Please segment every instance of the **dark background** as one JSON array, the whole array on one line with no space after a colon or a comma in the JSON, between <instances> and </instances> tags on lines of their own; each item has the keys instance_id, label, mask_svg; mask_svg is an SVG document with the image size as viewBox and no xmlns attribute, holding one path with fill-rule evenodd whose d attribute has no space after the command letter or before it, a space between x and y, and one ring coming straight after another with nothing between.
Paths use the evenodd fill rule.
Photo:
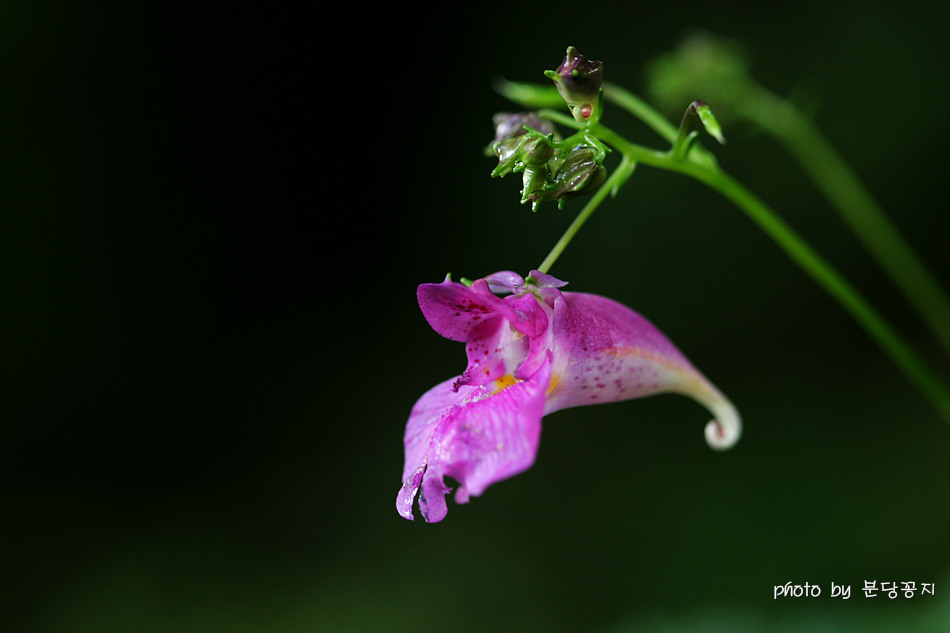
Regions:
<instances>
[{"instance_id":1,"label":"dark background","mask_svg":"<svg viewBox=\"0 0 950 633\"><path fill-rule=\"evenodd\" d=\"M2 620L4 631L341 631L945 631L950 612L950 428L852 320L726 199L683 177L642 166L615 200L604 203L551 272L579 290L610 295L651 318L741 408L747 433L730 453L713 453L702 441L706 412L685 397L665 396L557 413L547 418L537 465L431 525L401 520L393 507L402 468L402 434L409 409L422 391L464 369L464 350L429 330L414 301L418 283L536 267L583 203L531 212L518 204L519 181L490 179L491 115L512 106L491 90L494 77L543 82L570 43L606 65L607 78L647 97L646 66L695 26L738 40L751 52L755 77L780 95L806 94L820 126L943 284L948 288L946 3L482 3L413 8L395 5L340 14L282 4L8 3L2 4L3 126L2 205ZM724 168L764 198L871 299L945 379L950 363L898 294L780 145L742 122L725 122L728 146L712 148ZM864 580L936 582L936 596L864 598ZM644 126L614 108L604 121L635 142L665 148ZM819 583L822 597L773 600L774 585ZM831 582L852 586L850 601L830 598Z\"/></svg>"}]
</instances>

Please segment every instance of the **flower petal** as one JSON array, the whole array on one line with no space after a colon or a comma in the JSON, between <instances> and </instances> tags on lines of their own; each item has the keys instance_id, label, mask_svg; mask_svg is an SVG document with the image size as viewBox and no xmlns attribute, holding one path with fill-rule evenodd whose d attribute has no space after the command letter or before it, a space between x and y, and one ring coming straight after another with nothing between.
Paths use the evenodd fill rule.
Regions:
<instances>
[{"instance_id":1,"label":"flower petal","mask_svg":"<svg viewBox=\"0 0 950 633\"><path fill-rule=\"evenodd\" d=\"M529 274L529 278L534 286L545 288L560 288L568 285L568 282L560 280L551 275L533 269Z\"/></svg>"},{"instance_id":2,"label":"flower petal","mask_svg":"<svg viewBox=\"0 0 950 633\"><path fill-rule=\"evenodd\" d=\"M501 271L487 276L484 278L493 292L501 294L515 292L523 288L525 284L524 278L520 275L511 271Z\"/></svg>"},{"instance_id":3,"label":"flower petal","mask_svg":"<svg viewBox=\"0 0 950 633\"><path fill-rule=\"evenodd\" d=\"M491 484L521 472L533 464L537 451L546 392L550 379L551 361L550 354L536 374L525 381L511 377L494 385L453 387L453 380L443 382L423 395L412 410L404 438L406 460L403 473L404 484L397 496L396 508L404 518L413 520L412 507L418 493L421 514L427 522L438 522L446 516L447 508L444 497L449 491L443 478L452 477L461 484L456 494L456 502L465 503L470 496L479 496Z\"/></svg>"},{"instance_id":4,"label":"flower petal","mask_svg":"<svg viewBox=\"0 0 950 633\"><path fill-rule=\"evenodd\" d=\"M581 293L565 293L555 302L552 335L555 362L550 390L545 413L574 406L624 400L664 392L677 392L690 396L708 408L715 417L706 427L706 440L713 449L726 449L737 442L741 433L741 421L735 408L713 384L709 382L669 340L664 334L643 317L620 303L604 297Z\"/></svg>"},{"instance_id":5,"label":"flower petal","mask_svg":"<svg viewBox=\"0 0 950 633\"><path fill-rule=\"evenodd\" d=\"M503 309L504 301L493 294L484 280L478 280L469 287L447 278L439 284L427 283L419 286L417 292L418 303L426 319L434 330L444 337L457 341L466 341L470 332L483 320Z\"/></svg>"},{"instance_id":6,"label":"flower petal","mask_svg":"<svg viewBox=\"0 0 950 633\"><path fill-rule=\"evenodd\" d=\"M417 297L421 310L432 328L441 335L452 340L466 341L473 329L497 313L506 318L514 329L528 336L535 336L547 328L547 316L530 294L514 295L503 298L496 296L485 279L476 280L469 288L448 278L439 284L429 283L420 285L417 291Z\"/></svg>"}]
</instances>

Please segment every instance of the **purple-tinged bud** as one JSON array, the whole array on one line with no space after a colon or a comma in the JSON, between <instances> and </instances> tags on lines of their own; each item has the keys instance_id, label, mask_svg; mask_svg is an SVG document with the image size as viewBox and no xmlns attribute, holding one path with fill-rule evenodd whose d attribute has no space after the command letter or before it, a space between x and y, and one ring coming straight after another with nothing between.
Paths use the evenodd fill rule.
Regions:
<instances>
[{"instance_id":1,"label":"purple-tinged bud","mask_svg":"<svg viewBox=\"0 0 950 633\"><path fill-rule=\"evenodd\" d=\"M599 97L603 82L603 62L591 60L577 52L573 46L569 46L563 61L556 71L545 71L544 75L554 81L557 89L564 100L571 109L575 119L580 122L585 122L590 119L598 105Z\"/></svg>"},{"instance_id":2,"label":"purple-tinged bud","mask_svg":"<svg viewBox=\"0 0 950 633\"><path fill-rule=\"evenodd\" d=\"M542 166L553 157L554 153L551 136L542 136L533 132L495 141L491 146L491 149L497 157L499 162L492 173L492 177L502 177L512 172L521 172L528 166L537 168Z\"/></svg>"},{"instance_id":3,"label":"purple-tinged bud","mask_svg":"<svg viewBox=\"0 0 950 633\"><path fill-rule=\"evenodd\" d=\"M536 112L530 112L510 113L502 112L494 115L493 120L495 127L495 143L520 136L527 132L525 126L534 129L544 135L554 134L555 128L551 122L541 118Z\"/></svg>"}]
</instances>

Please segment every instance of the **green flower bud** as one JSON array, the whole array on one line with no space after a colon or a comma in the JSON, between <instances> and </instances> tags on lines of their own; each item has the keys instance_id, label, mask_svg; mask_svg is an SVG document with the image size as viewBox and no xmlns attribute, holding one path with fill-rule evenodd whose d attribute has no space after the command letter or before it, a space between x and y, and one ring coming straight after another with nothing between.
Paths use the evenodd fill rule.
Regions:
<instances>
[{"instance_id":1,"label":"green flower bud","mask_svg":"<svg viewBox=\"0 0 950 633\"><path fill-rule=\"evenodd\" d=\"M491 147L498 159L498 164L491 173L492 177L503 177L513 171L518 163L518 154L523 144L523 138L513 138L500 141L496 141Z\"/></svg>"},{"instance_id":2,"label":"green flower bud","mask_svg":"<svg viewBox=\"0 0 950 633\"><path fill-rule=\"evenodd\" d=\"M553 80L559 93L571 109L575 119L580 122L585 122L590 119L598 105L599 97L603 81L603 62L591 60L577 52L573 46L568 46L564 60L556 71L545 71L544 75Z\"/></svg>"},{"instance_id":3,"label":"green flower bud","mask_svg":"<svg viewBox=\"0 0 950 633\"><path fill-rule=\"evenodd\" d=\"M559 166L551 184L552 199L561 200L591 193L604 182L606 175L606 170L601 163L596 160L596 154L591 148L581 147L569 154Z\"/></svg>"},{"instance_id":4,"label":"green flower bud","mask_svg":"<svg viewBox=\"0 0 950 633\"><path fill-rule=\"evenodd\" d=\"M537 198L543 191L547 184L548 176L548 171L546 167L542 165L540 166L529 166L524 169L523 176L523 183L521 203L524 204Z\"/></svg>"},{"instance_id":5,"label":"green flower bud","mask_svg":"<svg viewBox=\"0 0 950 633\"><path fill-rule=\"evenodd\" d=\"M536 208L538 204L549 201L557 201L560 207L568 199L589 194L602 185L606 179L606 170L601 163L603 154L585 146L581 146L576 148L557 165L555 173L542 190L531 193L523 193L522 203L530 199Z\"/></svg>"},{"instance_id":6,"label":"green flower bud","mask_svg":"<svg viewBox=\"0 0 950 633\"><path fill-rule=\"evenodd\" d=\"M521 172L528 166L542 166L554 156L553 142L554 138L553 125L534 116L534 120L523 118L515 119L520 125L513 125L511 117L501 121L496 114L496 141L490 146L500 162L492 172L493 177L502 177L512 172ZM524 129L524 120L538 123L543 130L552 130L547 136L538 131L528 131Z\"/></svg>"},{"instance_id":7,"label":"green flower bud","mask_svg":"<svg viewBox=\"0 0 950 633\"><path fill-rule=\"evenodd\" d=\"M725 144L725 139L722 133L721 127L711 110L709 106L705 101L698 100L689 105L687 112L690 113L693 111L699 116L701 122L709 134L715 138L721 144Z\"/></svg>"},{"instance_id":8,"label":"green flower bud","mask_svg":"<svg viewBox=\"0 0 950 633\"><path fill-rule=\"evenodd\" d=\"M526 135L521 154L522 162L528 165L537 166L544 164L554 156L554 147L546 136Z\"/></svg>"}]
</instances>

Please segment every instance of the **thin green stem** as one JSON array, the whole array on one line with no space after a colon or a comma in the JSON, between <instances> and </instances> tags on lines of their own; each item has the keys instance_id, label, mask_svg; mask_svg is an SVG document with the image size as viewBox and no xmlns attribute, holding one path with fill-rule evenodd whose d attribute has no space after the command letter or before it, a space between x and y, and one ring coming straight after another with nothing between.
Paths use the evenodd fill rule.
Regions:
<instances>
[{"instance_id":1,"label":"thin green stem","mask_svg":"<svg viewBox=\"0 0 950 633\"><path fill-rule=\"evenodd\" d=\"M673 143L677 136L677 128L646 103L632 93L614 84L605 82L604 89L604 97L606 101L614 103L643 122L668 142Z\"/></svg>"},{"instance_id":2,"label":"thin green stem","mask_svg":"<svg viewBox=\"0 0 950 633\"><path fill-rule=\"evenodd\" d=\"M743 114L783 143L832 204L846 223L904 294L946 349L950 352L950 300L923 263L919 259L854 173L813 124L789 103L760 88L750 92L750 98L744 102Z\"/></svg>"},{"instance_id":3,"label":"thin green stem","mask_svg":"<svg viewBox=\"0 0 950 633\"><path fill-rule=\"evenodd\" d=\"M615 193L633 173L635 166L635 162L631 160L625 155L621 160L620 164L588 201L540 265L537 270L543 273L547 273L570 242L608 194Z\"/></svg>"}]
</instances>

